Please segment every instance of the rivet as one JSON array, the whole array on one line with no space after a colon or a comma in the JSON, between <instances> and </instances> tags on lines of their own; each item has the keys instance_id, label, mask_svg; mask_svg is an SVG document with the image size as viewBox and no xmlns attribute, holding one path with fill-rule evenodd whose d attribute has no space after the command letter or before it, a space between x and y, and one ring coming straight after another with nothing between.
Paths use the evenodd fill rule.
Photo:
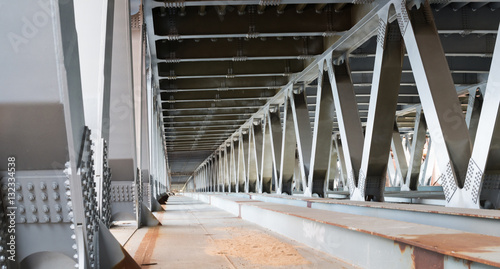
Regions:
<instances>
[{"instance_id":1,"label":"rivet","mask_svg":"<svg viewBox=\"0 0 500 269\"><path fill-rule=\"evenodd\" d=\"M45 190L46 188L46 183L45 182L41 182L40 184L40 188L41 190Z\"/></svg>"},{"instance_id":2,"label":"rivet","mask_svg":"<svg viewBox=\"0 0 500 269\"><path fill-rule=\"evenodd\" d=\"M31 182L27 184L27 188L30 192L31 191L34 189L34 186Z\"/></svg>"}]
</instances>

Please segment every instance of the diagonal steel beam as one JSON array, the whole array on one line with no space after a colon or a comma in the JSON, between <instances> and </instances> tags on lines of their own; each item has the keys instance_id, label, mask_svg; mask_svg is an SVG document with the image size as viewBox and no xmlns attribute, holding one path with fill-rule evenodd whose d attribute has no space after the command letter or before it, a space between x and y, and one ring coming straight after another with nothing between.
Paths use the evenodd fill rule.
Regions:
<instances>
[{"instance_id":1,"label":"diagonal steel beam","mask_svg":"<svg viewBox=\"0 0 500 269\"><path fill-rule=\"evenodd\" d=\"M439 168L443 173L441 178L447 201L451 199L458 187L462 187L465 180L467 166L471 153L471 144L467 128L444 53L433 19L429 3L425 2L419 9L408 11L406 6L396 2L395 5L399 23L415 78L429 129L438 157Z\"/></svg>"}]
</instances>

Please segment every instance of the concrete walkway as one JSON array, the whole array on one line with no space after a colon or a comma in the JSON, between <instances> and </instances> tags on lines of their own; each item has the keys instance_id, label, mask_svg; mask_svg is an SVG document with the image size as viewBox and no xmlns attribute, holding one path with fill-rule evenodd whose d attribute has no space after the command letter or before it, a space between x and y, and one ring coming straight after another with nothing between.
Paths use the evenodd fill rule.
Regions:
<instances>
[{"instance_id":1,"label":"concrete walkway","mask_svg":"<svg viewBox=\"0 0 500 269\"><path fill-rule=\"evenodd\" d=\"M180 196L174 196L169 199L165 212L155 213L163 225L135 230L133 225L123 225L110 229L129 253L143 268L157 269L162 268L354 268L324 253L323 253L234 216L227 212L188 197Z\"/></svg>"}]
</instances>

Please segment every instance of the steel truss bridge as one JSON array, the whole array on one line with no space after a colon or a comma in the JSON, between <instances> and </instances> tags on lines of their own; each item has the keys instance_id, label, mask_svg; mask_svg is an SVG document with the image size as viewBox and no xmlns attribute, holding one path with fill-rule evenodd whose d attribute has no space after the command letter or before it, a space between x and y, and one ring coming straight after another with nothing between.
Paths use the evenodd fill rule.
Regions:
<instances>
[{"instance_id":1,"label":"steel truss bridge","mask_svg":"<svg viewBox=\"0 0 500 269\"><path fill-rule=\"evenodd\" d=\"M225 209L234 214L362 267L401 268L411 261L416 268L426 268L415 256L456 268L471 266L475 268L500 267L500 224L500 41L497 37L500 24L500 1L430 0L314 0L164 0L43 0L35 1L0 1L0 86L0 268L141 268L109 232L113 223L132 220L138 228L160 224L151 212L164 210L158 202L174 190ZM373 258L379 254L363 247L359 251L365 258L358 261L355 254L358 241L384 250L388 263ZM287 229L278 224L291 221Z\"/></svg>"}]
</instances>

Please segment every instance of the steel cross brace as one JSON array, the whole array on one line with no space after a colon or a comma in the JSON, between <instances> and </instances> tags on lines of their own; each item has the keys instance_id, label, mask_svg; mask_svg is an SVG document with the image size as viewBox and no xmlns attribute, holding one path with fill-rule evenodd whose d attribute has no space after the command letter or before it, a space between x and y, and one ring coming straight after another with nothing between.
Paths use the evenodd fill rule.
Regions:
<instances>
[{"instance_id":1,"label":"steel cross brace","mask_svg":"<svg viewBox=\"0 0 500 269\"><path fill-rule=\"evenodd\" d=\"M449 69L439 38L428 2L423 3L419 9L407 11L406 2L393 2L395 7L398 21L415 78L423 109L426 114L426 119L437 157L439 169L443 172L441 180L447 201L449 202L456 191L465 181L466 168L471 152L471 146L467 128L456 93Z\"/></svg>"},{"instance_id":2,"label":"steel cross brace","mask_svg":"<svg viewBox=\"0 0 500 269\"><path fill-rule=\"evenodd\" d=\"M385 186L385 178L387 166L387 158L390 148L392 132L391 127L395 124L394 117L396 109L401 78L403 59L403 46L398 28L395 23L388 23L389 15L389 10L385 9L379 12L379 32L377 40L377 45L373 78L369 106L368 119L366 129L361 166L359 173L358 188L353 193L350 199L357 200L365 200L383 201L383 193Z\"/></svg>"},{"instance_id":3,"label":"steel cross brace","mask_svg":"<svg viewBox=\"0 0 500 269\"><path fill-rule=\"evenodd\" d=\"M423 151L426 141L426 133L427 127L423 112L420 106L416 111L416 116L414 129L412 143L410 152L411 156L407 172L404 183L401 187L401 190L406 191L413 190L417 190L419 176L420 176L422 160L423 155Z\"/></svg>"},{"instance_id":4,"label":"steel cross brace","mask_svg":"<svg viewBox=\"0 0 500 269\"><path fill-rule=\"evenodd\" d=\"M361 165L364 138L362 130L352 81L347 61L334 66L331 58L327 60L328 72L331 85L336 114L339 127L340 138L342 142L342 148L346 169L346 173L348 176L348 185L351 196L353 196L358 184L358 177ZM357 190L359 199L364 197L364 191Z\"/></svg>"},{"instance_id":5,"label":"steel cross brace","mask_svg":"<svg viewBox=\"0 0 500 269\"><path fill-rule=\"evenodd\" d=\"M312 196L312 192L308 189L307 179L310 172L310 165L312 141L312 135L308 111L306 92L303 90L298 93L294 93L293 90L289 92L288 98L292 113L293 123L297 146L299 176L295 176L296 187L299 182L305 192L304 196Z\"/></svg>"},{"instance_id":6,"label":"steel cross brace","mask_svg":"<svg viewBox=\"0 0 500 269\"><path fill-rule=\"evenodd\" d=\"M280 194L284 193L292 195L295 160L296 145L297 141L294 128L294 124L291 105L290 102L290 97L287 95L284 106L285 110L283 121L283 127L281 153L280 170L279 181L277 185L277 193ZM291 87L287 90L291 91Z\"/></svg>"},{"instance_id":7,"label":"steel cross brace","mask_svg":"<svg viewBox=\"0 0 500 269\"><path fill-rule=\"evenodd\" d=\"M267 116L268 129L268 136L270 140L271 148L270 146L271 151L271 155L273 168L273 172L272 176L274 180L275 191L277 192L278 188L280 185L279 181L280 175L281 160L282 134L280 114L279 106L275 106L273 109L269 109Z\"/></svg>"},{"instance_id":8,"label":"steel cross brace","mask_svg":"<svg viewBox=\"0 0 500 269\"><path fill-rule=\"evenodd\" d=\"M260 169L260 193L272 193L273 164L273 155L272 150L273 147L271 135L271 129L268 123L269 117L269 112L263 119L262 129L263 129L262 153Z\"/></svg>"},{"instance_id":9,"label":"steel cross brace","mask_svg":"<svg viewBox=\"0 0 500 269\"><path fill-rule=\"evenodd\" d=\"M255 178L255 187L253 187L253 183L250 184L251 188L250 192L262 193L262 174L261 176L262 168L262 164L264 141L264 126L261 119L254 121L251 130L252 137L251 135L250 152L250 157L249 155L250 161L250 179Z\"/></svg>"},{"instance_id":10,"label":"steel cross brace","mask_svg":"<svg viewBox=\"0 0 500 269\"><path fill-rule=\"evenodd\" d=\"M329 84L328 76L324 71L324 63L323 61L318 64L318 84L316 96L316 103L311 145L310 152L309 170L307 174L305 169L301 171L307 179L303 195L310 196L315 193L321 197L325 197L326 180L329 166L329 160L332 142L332 135L334 112L334 107L332 91ZM329 147L324 145L329 145Z\"/></svg>"},{"instance_id":11,"label":"steel cross brace","mask_svg":"<svg viewBox=\"0 0 500 269\"><path fill-rule=\"evenodd\" d=\"M500 39L497 38L491 66L490 74L484 96L484 102L481 110L474 147L470 158L465 181L464 188L458 190L456 195L452 196L448 203L449 206L480 208L481 199L490 204L485 204L482 206L500 208L500 189L498 171L499 170L498 161L500 142L498 132L500 125L500 92L500 78L495 74L500 74Z\"/></svg>"}]
</instances>

